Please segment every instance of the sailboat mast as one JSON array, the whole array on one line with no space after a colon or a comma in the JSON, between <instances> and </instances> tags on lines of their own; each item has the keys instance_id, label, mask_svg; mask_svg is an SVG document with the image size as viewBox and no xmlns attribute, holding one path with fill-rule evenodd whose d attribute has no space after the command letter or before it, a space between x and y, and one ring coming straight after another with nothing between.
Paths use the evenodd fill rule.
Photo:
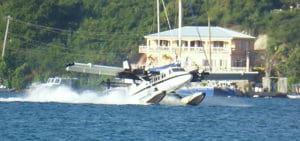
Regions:
<instances>
[{"instance_id":1,"label":"sailboat mast","mask_svg":"<svg viewBox=\"0 0 300 141\"><path fill-rule=\"evenodd\" d=\"M11 17L9 15L7 18L7 22L5 34L4 39L3 46L2 55L2 59L4 57L6 44L7 37L9 25Z\"/></svg>"},{"instance_id":2,"label":"sailboat mast","mask_svg":"<svg viewBox=\"0 0 300 141\"><path fill-rule=\"evenodd\" d=\"M211 26L210 19L211 21L210 16L209 4L210 6L209 1L210 0L206 0L206 8L208 9L206 9L208 21L208 29L209 39L208 44L209 58L208 62L209 64L209 70L211 73L212 69L212 56L211 43L212 45L211 40Z\"/></svg>"},{"instance_id":3,"label":"sailboat mast","mask_svg":"<svg viewBox=\"0 0 300 141\"><path fill-rule=\"evenodd\" d=\"M160 37L160 16L159 15L160 11L159 6L160 8L159 4L160 0L157 0L157 47L161 46L160 45L160 39L159 41Z\"/></svg>"},{"instance_id":4,"label":"sailboat mast","mask_svg":"<svg viewBox=\"0 0 300 141\"><path fill-rule=\"evenodd\" d=\"M209 70L212 71L212 54L211 51L212 53L211 48L211 26L210 21L210 17L208 14L208 23L209 37Z\"/></svg>"},{"instance_id":5,"label":"sailboat mast","mask_svg":"<svg viewBox=\"0 0 300 141\"><path fill-rule=\"evenodd\" d=\"M180 64L181 62L182 45L182 33L181 29L182 25L182 2L183 1L179 0L178 6L179 10L178 15L178 40L179 40L178 42L179 46L178 44L179 50L179 54Z\"/></svg>"}]
</instances>

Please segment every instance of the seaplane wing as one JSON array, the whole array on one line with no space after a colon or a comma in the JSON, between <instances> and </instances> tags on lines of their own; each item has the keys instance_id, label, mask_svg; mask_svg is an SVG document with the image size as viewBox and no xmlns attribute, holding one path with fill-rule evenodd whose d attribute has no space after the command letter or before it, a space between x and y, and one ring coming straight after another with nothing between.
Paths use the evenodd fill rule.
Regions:
<instances>
[{"instance_id":1,"label":"seaplane wing","mask_svg":"<svg viewBox=\"0 0 300 141\"><path fill-rule=\"evenodd\" d=\"M70 63L72 64L68 64L66 68L66 71L70 71L77 72L93 74L104 75L108 75L115 76L120 72L124 71L125 70L121 67L106 66L102 65L96 65L89 63Z\"/></svg>"}]
</instances>

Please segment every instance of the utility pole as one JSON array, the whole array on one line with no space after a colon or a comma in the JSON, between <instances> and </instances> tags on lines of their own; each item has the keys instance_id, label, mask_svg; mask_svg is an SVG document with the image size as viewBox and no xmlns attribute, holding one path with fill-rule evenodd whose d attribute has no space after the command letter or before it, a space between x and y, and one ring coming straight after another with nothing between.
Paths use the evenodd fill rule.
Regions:
<instances>
[{"instance_id":1,"label":"utility pole","mask_svg":"<svg viewBox=\"0 0 300 141\"><path fill-rule=\"evenodd\" d=\"M2 59L4 57L6 44L7 37L8 31L10 20L11 19L13 19L9 16L7 16L7 22L5 34L4 39L3 46L2 55Z\"/></svg>"}]
</instances>

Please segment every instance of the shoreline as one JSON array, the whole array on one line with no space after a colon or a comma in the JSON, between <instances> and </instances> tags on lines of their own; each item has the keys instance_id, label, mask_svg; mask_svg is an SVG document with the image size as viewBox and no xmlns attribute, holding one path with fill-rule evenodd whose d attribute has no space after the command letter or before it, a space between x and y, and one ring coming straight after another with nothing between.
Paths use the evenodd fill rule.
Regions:
<instances>
[{"instance_id":1,"label":"shoreline","mask_svg":"<svg viewBox=\"0 0 300 141\"><path fill-rule=\"evenodd\" d=\"M267 97L274 97L283 98L287 98L287 93L270 92L261 92L257 93L253 92L244 92L246 93L241 93L236 95L236 96L241 97L258 97L262 98Z\"/></svg>"}]
</instances>

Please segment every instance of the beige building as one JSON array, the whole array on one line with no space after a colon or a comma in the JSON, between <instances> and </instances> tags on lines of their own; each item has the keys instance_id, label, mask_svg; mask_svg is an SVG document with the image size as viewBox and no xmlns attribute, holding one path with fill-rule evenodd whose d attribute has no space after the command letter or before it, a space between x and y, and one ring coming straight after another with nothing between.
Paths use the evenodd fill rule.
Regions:
<instances>
[{"instance_id":1,"label":"beige building","mask_svg":"<svg viewBox=\"0 0 300 141\"><path fill-rule=\"evenodd\" d=\"M180 29L182 30L175 29L153 34L147 35L145 37L146 41L146 45L141 45L138 51L146 56L146 67L159 66L175 62L176 61L181 63L184 68L189 69L198 68L212 72L249 72L252 66L251 61L255 58L251 58L251 54L254 49L254 43L255 37L245 34L228 29L220 27L210 27L210 29L206 26L185 26Z\"/></svg>"}]
</instances>

